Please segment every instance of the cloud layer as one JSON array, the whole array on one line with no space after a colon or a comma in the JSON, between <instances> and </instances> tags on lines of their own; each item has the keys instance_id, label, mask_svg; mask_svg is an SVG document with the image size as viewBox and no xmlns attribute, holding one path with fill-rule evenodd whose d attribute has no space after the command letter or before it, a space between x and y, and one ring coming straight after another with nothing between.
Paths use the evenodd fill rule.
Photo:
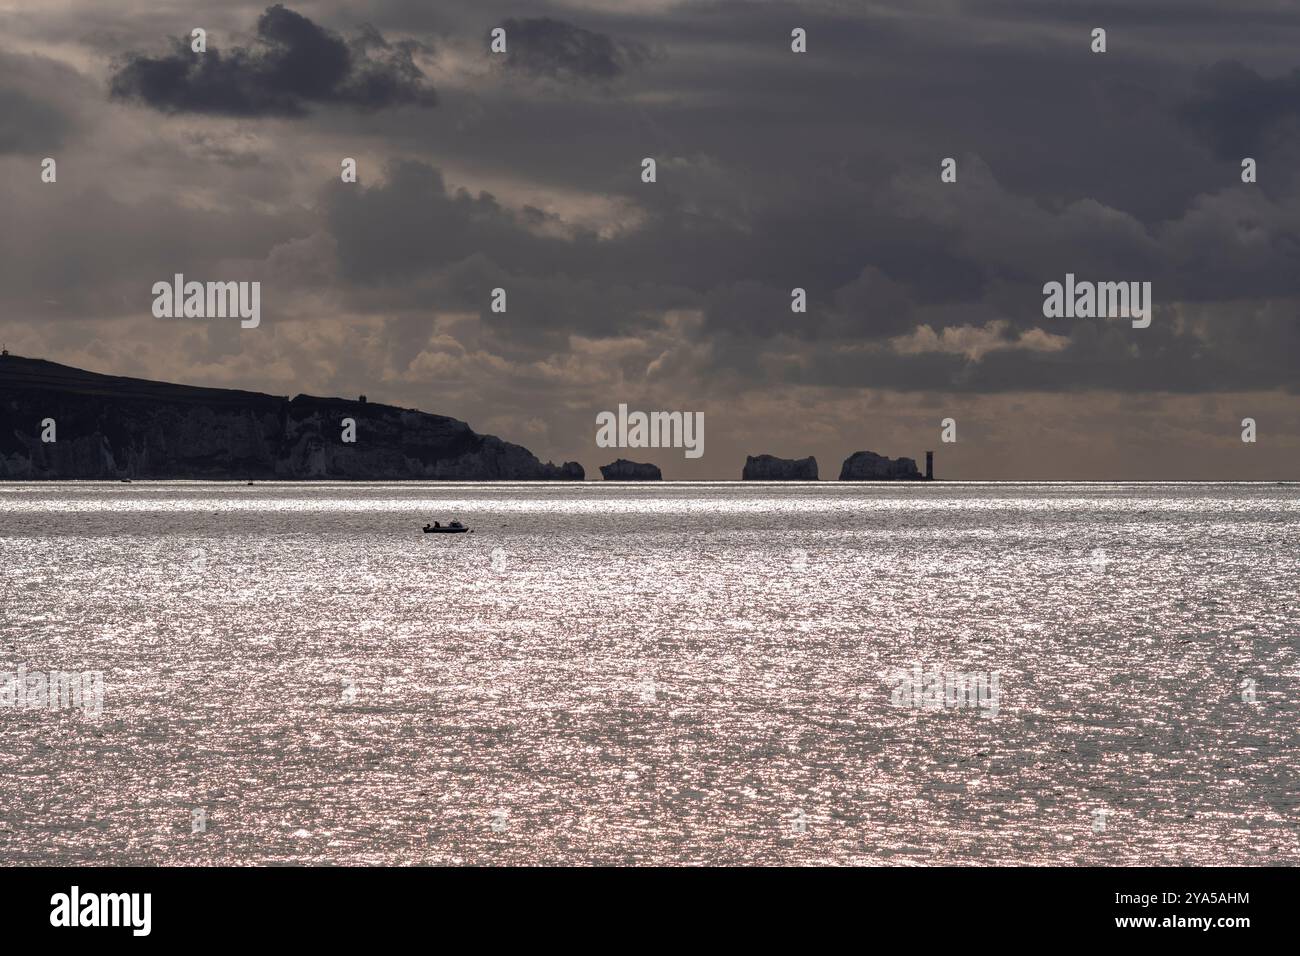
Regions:
<instances>
[{"instance_id":1,"label":"cloud layer","mask_svg":"<svg viewBox=\"0 0 1300 956\"><path fill-rule=\"evenodd\" d=\"M0 19L0 197L17 228L0 232L0 332L15 350L127 373L282 391L357 393L461 417L552 458L604 464L592 443L595 412L619 405L707 411L711 446L698 464L658 457L667 477L735 477L746 453L818 454L825 470L859 448L914 456L936 443L941 418L958 418L961 444L940 451L946 475L1146 476L1149 448L1173 478L1300 474L1297 355L1300 348L1300 132L1297 79L1300 17L1252 0L1230 11L1201 0L1102 11L1110 53L1090 53L1094 15L1031 0L960 6L944 2L813 3L539 4L526 19L498 0L398 1L215 11L198 3L166 20L130 1ZM264 323L255 336L205 324L160 326L148 317L150 285L173 274L264 282ZM1044 319L1041 287L1069 273L1085 279L1152 282L1155 320L1142 331L1121 320ZM130 54L199 24L209 29L208 53ZM1247 414L1269 422L1255 458L1243 458L1238 423ZM39 183L42 156L59 159L58 184ZM508 54L490 53L489 31L507 29ZM342 157L358 160L359 182L340 181ZM1240 181L1243 156L1258 160L1259 182ZM807 30L808 53L790 51L794 26ZM957 182L940 180L943 158L956 159ZM657 182L641 181L643 158L656 159ZM806 292L807 312L791 312L792 289ZM505 313L489 308L494 288L508 293ZM1073 449L1040 456L1044 443L1070 441Z\"/></svg>"}]
</instances>

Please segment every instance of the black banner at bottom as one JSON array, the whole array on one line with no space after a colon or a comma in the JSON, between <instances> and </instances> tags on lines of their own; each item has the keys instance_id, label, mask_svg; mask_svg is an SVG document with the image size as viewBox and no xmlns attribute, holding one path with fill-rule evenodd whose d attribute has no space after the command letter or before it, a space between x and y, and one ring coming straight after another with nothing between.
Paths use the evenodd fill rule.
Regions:
<instances>
[{"instance_id":1,"label":"black banner at bottom","mask_svg":"<svg viewBox=\"0 0 1300 956\"><path fill-rule=\"evenodd\" d=\"M1295 922L1287 905L1296 885L1294 870L1278 868L1162 868L1072 869L991 868L641 871L334 868L76 869L11 868L0 871L0 908L6 941L86 942L113 939L121 943L317 942L332 945L394 941L433 931L486 932L495 944L505 939L634 940L676 929L687 933L693 943L715 935L733 945L750 938L761 941L780 923L815 938L845 933L977 930L981 940L1032 942L1093 939L1185 942L1191 937L1232 945L1263 929L1272 937Z\"/></svg>"}]
</instances>

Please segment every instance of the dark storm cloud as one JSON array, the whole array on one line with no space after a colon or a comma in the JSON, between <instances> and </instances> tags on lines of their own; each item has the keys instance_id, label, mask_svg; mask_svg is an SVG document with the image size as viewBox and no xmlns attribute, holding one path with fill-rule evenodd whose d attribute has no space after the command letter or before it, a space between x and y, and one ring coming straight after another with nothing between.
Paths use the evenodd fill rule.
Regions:
<instances>
[{"instance_id":1,"label":"dark storm cloud","mask_svg":"<svg viewBox=\"0 0 1300 956\"><path fill-rule=\"evenodd\" d=\"M542 238L527 231L539 221L534 211L512 212L489 195L448 191L438 171L424 164L406 162L390 170L386 184L361 190L332 184L327 202L352 305L369 313L422 312L408 324L416 341L431 309L473 311L483 320L483 344L494 353L522 363L565 352L569 333L609 337L640 334L658 324L656 310L699 306L707 316L697 341L715 347L710 379L782 380L815 386L874 387L992 394L1033 388L1047 391L1104 388L1198 392L1226 388L1295 387L1297 377L1288 357L1297 352L1300 323L1281 306L1258 317L1236 303L1205 307L1205 327L1194 336L1178 330L1175 316L1159 312L1151 329L1133 333L1125 323L1044 321L1036 286L1018 303L1025 323L1071 339L1066 350L1045 354L1011 350L975 360L960 354L899 354L879 344L922 323L934 328L983 323L1012 313L1015 307L991 308L979 298L953 301L942 315L915 303L900 284L872 267L832 291L813 289L806 317L789 313L789 288L754 280L705 284L700 291L655 284L652 270L634 268L626 253L653 239L643 230L612 240ZM486 310L487 291L499 285L509 289L510 311L504 316ZM798 365L774 372L769 353L788 349ZM393 362L400 368L417 350L406 346L393 349ZM854 346L876 343L865 353ZM1011 341L1010 331L994 338Z\"/></svg>"},{"instance_id":2,"label":"dark storm cloud","mask_svg":"<svg viewBox=\"0 0 1300 956\"><path fill-rule=\"evenodd\" d=\"M488 254L497 262L543 272L558 265L557 257L581 254L559 242L535 236L526 231L527 215L519 216L504 207L488 192L448 191L440 170L419 161L401 161L388 166L386 183L368 188L339 188L333 183L326 193L326 207L330 229L337 239L345 275L352 281L368 284L394 280L408 280L479 253Z\"/></svg>"},{"instance_id":3,"label":"dark storm cloud","mask_svg":"<svg viewBox=\"0 0 1300 956\"><path fill-rule=\"evenodd\" d=\"M1300 346L1300 322L1267 303L1238 303L1232 310L1208 310L1206 326L1193 336L1174 330L1174 317L1162 311L1140 339L1125 322L1094 320L1070 323L1044 323L1054 333L1070 337L1067 347L1052 352L1001 347L975 360L965 355L939 351L904 353L877 344L863 348L860 341L845 349L841 343L820 342L811 349L795 349L793 340L764 342L727 334L718 338L717 347L727 353L729 367L752 379L765 382L778 374L781 381L813 387L868 388L975 395L1021 392L1072 392L1093 391L1197 393L1275 389L1300 392L1300 380L1286 356ZM989 340L1008 339L993 329Z\"/></svg>"},{"instance_id":4,"label":"dark storm cloud","mask_svg":"<svg viewBox=\"0 0 1300 956\"><path fill-rule=\"evenodd\" d=\"M1295 19L1287 4L1269 0L1233 0L1231 4L1218 0L1145 0L1140 4L1117 0L1093 0L1086 5L1069 0L963 0L962 9L971 17L990 16L1021 19L1027 22L1041 21L1096 25L1148 25L1170 31L1189 26L1201 27L1239 26L1245 21L1272 26L1295 26ZM903 7L909 0L890 0L893 6Z\"/></svg>"},{"instance_id":5,"label":"dark storm cloud","mask_svg":"<svg viewBox=\"0 0 1300 956\"><path fill-rule=\"evenodd\" d=\"M653 278L627 258L620 242L599 241L593 233L578 232L570 238L553 238L533 231L551 218L526 206L517 212L506 208L491 193L448 189L439 170L419 161L400 161L389 165L384 184L366 188L329 184L322 198L328 229L337 244L340 271L359 309L468 311L480 314L485 334L499 335L501 352L511 358L532 357L564 347L570 333L613 336L632 333L656 321L661 310L690 306L698 299L693 292ZM506 287L509 306L505 314L488 310L490 289Z\"/></svg>"},{"instance_id":6,"label":"dark storm cloud","mask_svg":"<svg viewBox=\"0 0 1300 956\"><path fill-rule=\"evenodd\" d=\"M365 9L385 35L436 36L444 106L413 123L400 114L359 116L340 109L293 128L291 142L230 141L221 122L186 123L186 152L248 174L230 186L273 207L279 186L295 187L282 213L319 217L299 232L342 311L386 319L394 368L418 356L432 314L471 324L484 351L522 366L564 363L578 338L633 344L607 361L634 382L678 360L648 361L633 346L663 336L667 309L692 315L671 330L698 363L689 372L714 391L779 383L960 393L1109 388L1127 391L1294 387L1298 376L1281 356L1294 353L1300 288L1300 192L1293 165L1275 152L1257 187L1239 183L1240 142L1281 143L1294 117L1294 75L1277 64L1300 17L1276 17L1250 62L1198 72L1231 17L1202 2L1182 20L1169 0L1156 18L1105 9L1113 53L1095 57L1087 48L1092 16L1067 3L930 4L915 2L781 4L688 3L649 12L614 2L584 5L581 14L545 4L527 20L495 0L438 4L385 0ZM251 48L130 60L114 84L162 111L296 116L316 103L391 105L425 90L409 44L388 43L376 29L354 30L346 4L325 2L311 16L347 29L351 42L282 7L266 12ZM1158 309L1152 328L1043 319L1041 285L1071 272L1091 280L1151 280ZM398 156L380 185L339 183L335 153L343 140L367 164ZM530 83L482 69L486 27L504 25L510 54L496 61ZM318 204L297 203L326 166L332 174ZM790 53L790 26L808 28L809 53ZM958 183L940 183L939 160L958 158ZM489 291L507 288L509 312L488 311ZM658 182L640 182L641 157L658 159ZM269 162L306 146L312 166ZM807 289L808 313L792 314L790 290Z\"/></svg>"},{"instance_id":7,"label":"dark storm cloud","mask_svg":"<svg viewBox=\"0 0 1300 956\"><path fill-rule=\"evenodd\" d=\"M1300 68L1283 76L1267 78L1238 61L1223 61L1205 69L1197 78L1197 93L1181 109L1182 119L1200 134L1222 159L1254 155L1281 134L1295 134L1295 123L1300 114Z\"/></svg>"},{"instance_id":8,"label":"dark storm cloud","mask_svg":"<svg viewBox=\"0 0 1300 956\"><path fill-rule=\"evenodd\" d=\"M646 46L638 42L618 39L556 19L545 17L530 19L508 19L501 23L507 34L507 66L530 74L593 81L612 81L647 60L650 54Z\"/></svg>"},{"instance_id":9,"label":"dark storm cloud","mask_svg":"<svg viewBox=\"0 0 1300 956\"><path fill-rule=\"evenodd\" d=\"M975 176L954 221L920 204L912 209L919 220L906 235L920 255L928 247L934 263L968 260L985 284L973 292L936 297L924 294L922 277L869 264L853 273L839 263L890 260L873 243L853 243L852 233L868 234L900 196L885 195L849 216L835 217L823 209L815 220L850 250L827 264L813 261L828 246L791 225L751 232L712 221L687 227L673 199L637 230L600 240L592 233L557 239L530 231L548 218L526 207L519 213L502 206L491 194L449 190L436 168L410 160L391 167L384 185L361 189L329 187L325 204L354 302L362 310L472 311L482 319L483 344L517 362L564 352L570 333L599 337L650 335L663 309L699 309L705 321L694 332L683 333L711 350L708 373L762 381L774 374L772 356L787 351L796 362L781 379L812 385L996 393L1101 388L1182 391L1295 387L1300 378L1287 358L1300 345L1300 323L1281 310L1258 316L1237 302L1215 305L1213 300L1235 287L1297 291L1292 249L1268 255L1249 244L1238 256L1219 238L1256 202L1253 214L1265 216L1265 199L1191 218L1157 239L1133 223L1085 204L1059 215L1022 202L1020 209L993 181ZM1152 328L1134 332L1126 322L1045 320L1041 313L1043 280L1077 268L1083 276L1138 278L1156 275L1157 304L1203 291L1210 300L1194 330L1166 309L1158 312ZM975 336L991 351L963 355L960 346L915 354L894 347L915 328ZM778 276L808 276L808 313L791 313L793 278L787 286ZM1039 330L1064 342L1050 349L1028 347L1018 337L1026 330ZM510 306L505 316L487 310L488 290L507 288ZM1012 216L1009 224L983 214L987 208L1002 206ZM965 243L951 243L955 220L972 233ZM1203 253L1218 269L1183 265ZM935 218L927 244L925 219Z\"/></svg>"},{"instance_id":10,"label":"dark storm cloud","mask_svg":"<svg viewBox=\"0 0 1300 956\"><path fill-rule=\"evenodd\" d=\"M139 101L166 113L208 113L238 116L304 116L310 104L339 104L367 111L410 104L432 107L437 98L412 58L417 47L408 42L389 44L378 32L366 27L351 43L280 4L269 7L257 22L257 47L236 47L224 56L209 39L206 53L193 53L189 39L175 39L173 52L163 56L129 55L109 81L113 98Z\"/></svg>"}]
</instances>

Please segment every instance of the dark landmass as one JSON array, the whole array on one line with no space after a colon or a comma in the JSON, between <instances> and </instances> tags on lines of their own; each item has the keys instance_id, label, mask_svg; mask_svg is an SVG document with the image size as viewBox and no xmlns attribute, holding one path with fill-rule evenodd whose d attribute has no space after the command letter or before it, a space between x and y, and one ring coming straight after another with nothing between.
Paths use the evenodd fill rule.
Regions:
<instances>
[{"instance_id":1,"label":"dark landmass","mask_svg":"<svg viewBox=\"0 0 1300 956\"><path fill-rule=\"evenodd\" d=\"M850 456L843 464L839 480L844 481L889 480L925 480L925 476L920 472L914 459L906 458L893 459L868 451L859 451Z\"/></svg>"},{"instance_id":2,"label":"dark landmass","mask_svg":"<svg viewBox=\"0 0 1300 956\"><path fill-rule=\"evenodd\" d=\"M611 464L599 467L604 481L662 481L662 474L658 466L648 463L639 463L620 458Z\"/></svg>"},{"instance_id":3,"label":"dark landmass","mask_svg":"<svg viewBox=\"0 0 1300 956\"><path fill-rule=\"evenodd\" d=\"M253 392L196 387L103 375L45 361L8 355L0 357L0 479L152 479L582 480L585 472L579 463L543 463L524 447L474 432L466 423L444 416L368 402L300 395L292 399ZM343 418L355 419L355 443L342 442ZM41 441L44 419L55 420L56 442Z\"/></svg>"},{"instance_id":4,"label":"dark landmass","mask_svg":"<svg viewBox=\"0 0 1300 956\"><path fill-rule=\"evenodd\" d=\"M818 469L815 457L808 457L801 459L784 459L765 454L757 456L748 456L742 474L742 480L774 481L779 480L805 480L814 481L818 480Z\"/></svg>"}]
</instances>

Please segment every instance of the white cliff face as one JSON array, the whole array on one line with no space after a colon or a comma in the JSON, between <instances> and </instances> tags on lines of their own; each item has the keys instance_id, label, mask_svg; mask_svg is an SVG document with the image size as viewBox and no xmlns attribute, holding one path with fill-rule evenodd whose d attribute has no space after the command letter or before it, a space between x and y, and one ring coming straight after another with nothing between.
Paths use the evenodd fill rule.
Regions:
<instances>
[{"instance_id":1,"label":"white cliff face","mask_svg":"<svg viewBox=\"0 0 1300 956\"><path fill-rule=\"evenodd\" d=\"M67 438L60 431L58 441L50 443L41 442L39 425L26 434L17 433L5 436L18 445L0 452L0 478L40 480L65 472L78 476L116 476L117 466L113 451L101 434L95 433Z\"/></svg>"},{"instance_id":2,"label":"white cliff face","mask_svg":"<svg viewBox=\"0 0 1300 956\"><path fill-rule=\"evenodd\" d=\"M582 480L582 466L543 464L525 448L473 432L466 423L449 418L385 405L303 396L291 400L255 393L200 389L105 377L43 362L6 357L0 367L0 478L196 478L548 480ZM40 422L47 417L57 420L57 442L40 442ZM343 442L343 418L355 420L356 442Z\"/></svg>"}]
</instances>

